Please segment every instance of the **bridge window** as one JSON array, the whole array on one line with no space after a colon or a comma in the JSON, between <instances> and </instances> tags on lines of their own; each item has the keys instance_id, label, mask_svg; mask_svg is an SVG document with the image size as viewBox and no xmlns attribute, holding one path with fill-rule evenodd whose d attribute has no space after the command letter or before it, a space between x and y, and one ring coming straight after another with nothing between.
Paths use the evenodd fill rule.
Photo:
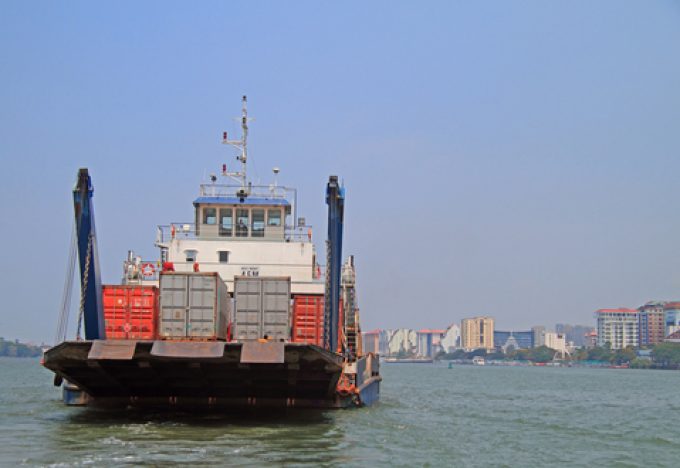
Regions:
<instances>
[{"instance_id":1,"label":"bridge window","mask_svg":"<svg viewBox=\"0 0 680 468\"><path fill-rule=\"evenodd\" d=\"M233 210L230 208L221 208L219 211L220 217L219 236L232 236L233 230Z\"/></svg>"},{"instance_id":2,"label":"bridge window","mask_svg":"<svg viewBox=\"0 0 680 468\"><path fill-rule=\"evenodd\" d=\"M269 209L268 212L268 216L267 225L270 226L281 226L281 210L277 209Z\"/></svg>"},{"instance_id":3,"label":"bridge window","mask_svg":"<svg viewBox=\"0 0 680 468\"><path fill-rule=\"evenodd\" d=\"M248 237L249 215L249 210L245 209L236 209L236 237Z\"/></svg>"},{"instance_id":4,"label":"bridge window","mask_svg":"<svg viewBox=\"0 0 680 468\"><path fill-rule=\"evenodd\" d=\"M215 225L217 222L216 213L216 209L214 208L203 208L203 223L207 225Z\"/></svg>"},{"instance_id":5,"label":"bridge window","mask_svg":"<svg viewBox=\"0 0 680 468\"><path fill-rule=\"evenodd\" d=\"M265 215L265 209L252 209L252 237L264 237Z\"/></svg>"}]
</instances>

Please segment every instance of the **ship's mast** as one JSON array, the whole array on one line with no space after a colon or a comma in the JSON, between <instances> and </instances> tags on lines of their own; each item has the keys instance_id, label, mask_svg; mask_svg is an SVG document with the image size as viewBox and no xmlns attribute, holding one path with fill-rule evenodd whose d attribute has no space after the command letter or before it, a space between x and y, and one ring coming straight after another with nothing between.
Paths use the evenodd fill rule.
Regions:
<instances>
[{"instance_id":1,"label":"ship's mast","mask_svg":"<svg viewBox=\"0 0 680 468\"><path fill-rule=\"evenodd\" d=\"M247 146L248 124L251 119L247 117L247 96L242 96L242 112L241 121L242 137L238 140L232 140L228 139L227 132L223 132L223 138L222 143L230 145L240 150L240 154L235 157L241 164L241 168L240 172L227 172L225 164L223 167L223 175L234 178L240 182L242 190L246 191L248 190L247 173Z\"/></svg>"}]
</instances>

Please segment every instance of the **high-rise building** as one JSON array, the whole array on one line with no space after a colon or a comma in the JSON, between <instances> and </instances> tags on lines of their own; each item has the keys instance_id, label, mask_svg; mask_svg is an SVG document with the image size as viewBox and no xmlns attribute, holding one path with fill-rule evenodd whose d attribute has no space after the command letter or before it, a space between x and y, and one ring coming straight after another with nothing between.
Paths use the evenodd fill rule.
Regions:
<instances>
[{"instance_id":1,"label":"high-rise building","mask_svg":"<svg viewBox=\"0 0 680 468\"><path fill-rule=\"evenodd\" d=\"M658 343L662 343L666 335L665 330L665 319L664 308L665 302L649 302L638 308L638 320L639 346L650 346Z\"/></svg>"},{"instance_id":2,"label":"high-rise building","mask_svg":"<svg viewBox=\"0 0 680 468\"><path fill-rule=\"evenodd\" d=\"M493 350L494 348L493 336L494 330L494 319L490 317L476 317L463 319L461 325L461 347L467 350L482 349Z\"/></svg>"},{"instance_id":3,"label":"high-rise building","mask_svg":"<svg viewBox=\"0 0 680 468\"><path fill-rule=\"evenodd\" d=\"M443 351L449 353L454 351L460 344L460 327L456 324L451 324L446 330L440 342Z\"/></svg>"},{"instance_id":4,"label":"high-rise building","mask_svg":"<svg viewBox=\"0 0 680 468\"><path fill-rule=\"evenodd\" d=\"M608 343L612 349L622 349L630 346L639 347L638 320L638 309L617 308L619 309L598 309L595 314L597 320L598 346L604 346Z\"/></svg>"},{"instance_id":5,"label":"high-rise building","mask_svg":"<svg viewBox=\"0 0 680 468\"><path fill-rule=\"evenodd\" d=\"M362 332L362 348L364 353L369 353L380 354L380 330L374 330L372 331Z\"/></svg>"},{"instance_id":6,"label":"high-rise building","mask_svg":"<svg viewBox=\"0 0 680 468\"><path fill-rule=\"evenodd\" d=\"M553 349L559 352L564 356L565 353L567 353L566 338L563 333L551 332L544 332L543 335L544 341L544 345L549 348Z\"/></svg>"},{"instance_id":7,"label":"high-rise building","mask_svg":"<svg viewBox=\"0 0 680 468\"><path fill-rule=\"evenodd\" d=\"M417 347L417 336L416 332L410 329L401 328L403 329L390 330L388 338L388 355L395 355L400 353L415 354Z\"/></svg>"},{"instance_id":8,"label":"high-rise building","mask_svg":"<svg viewBox=\"0 0 680 468\"><path fill-rule=\"evenodd\" d=\"M379 335L379 354L382 355L388 355L389 353L389 334L388 330L381 329Z\"/></svg>"},{"instance_id":9,"label":"high-rise building","mask_svg":"<svg viewBox=\"0 0 680 468\"><path fill-rule=\"evenodd\" d=\"M543 326L534 326L531 330L533 334L533 347L537 347L545 345L543 335L545 332L545 327Z\"/></svg>"},{"instance_id":10,"label":"high-rise building","mask_svg":"<svg viewBox=\"0 0 680 468\"><path fill-rule=\"evenodd\" d=\"M420 357L434 357L438 352L442 350L441 341L447 330L431 329L424 329L416 332L417 334L417 345L416 354Z\"/></svg>"}]
</instances>

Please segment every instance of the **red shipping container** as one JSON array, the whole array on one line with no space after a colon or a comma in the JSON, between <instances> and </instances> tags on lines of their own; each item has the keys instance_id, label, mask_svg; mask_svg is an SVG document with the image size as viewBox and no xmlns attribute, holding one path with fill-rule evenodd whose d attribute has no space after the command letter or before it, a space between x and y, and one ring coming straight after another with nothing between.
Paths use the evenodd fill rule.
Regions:
<instances>
[{"instance_id":1,"label":"red shipping container","mask_svg":"<svg viewBox=\"0 0 680 468\"><path fill-rule=\"evenodd\" d=\"M112 285L103 285L103 306L107 339L128 339L151 340L156 339L157 333L158 305L158 288L154 286Z\"/></svg>"},{"instance_id":2,"label":"red shipping container","mask_svg":"<svg viewBox=\"0 0 680 468\"><path fill-rule=\"evenodd\" d=\"M324 314L324 295L294 295L293 300L292 342L307 343L323 346Z\"/></svg>"},{"instance_id":3,"label":"red shipping container","mask_svg":"<svg viewBox=\"0 0 680 468\"><path fill-rule=\"evenodd\" d=\"M321 347L323 346L324 327L324 309L325 303L323 295L293 295L292 342L315 344ZM340 335L343 321L342 299L339 304L339 324L338 329Z\"/></svg>"}]
</instances>

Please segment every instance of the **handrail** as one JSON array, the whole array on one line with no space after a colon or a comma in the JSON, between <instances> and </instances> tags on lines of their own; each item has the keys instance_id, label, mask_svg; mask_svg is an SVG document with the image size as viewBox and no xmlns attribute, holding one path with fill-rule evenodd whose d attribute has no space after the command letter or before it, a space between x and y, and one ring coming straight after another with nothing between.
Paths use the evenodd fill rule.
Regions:
<instances>
[{"instance_id":1,"label":"handrail","mask_svg":"<svg viewBox=\"0 0 680 468\"><path fill-rule=\"evenodd\" d=\"M232 241L262 241L301 242L306 243L311 242L311 234L313 226L295 227L288 225L283 227L283 238L278 233L276 237L266 236L267 230L274 228L281 228L281 226L265 226L261 236L252 236L252 226L248 226L248 236L236 236L236 225L232 226L232 236L225 235L209 236L200 233L196 235L195 223L180 223L182 222L157 226L158 232L156 244L162 244L173 239L190 240ZM220 225L207 225L209 229L217 228L219 233Z\"/></svg>"},{"instance_id":2,"label":"handrail","mask_svg":"<svg viewBox=\"0 0 680 468\"><path fill-rule=\"evenodd\" d=\"M294 194L296 189L283 186L265 185L250 185L248 188L248 196L255 197L278 198L285 198L287 193ZM242 185L224 184L201 184L199 194L203 197L239 196L236 194L242 189Z\"/></svg>"},{"instance_id":3,"label":"handrail","mask_svg":"<svg viewBox=\"0 0 680 468\"><path fill-rule=\"evenodd\" d=\"M126 284L142 284L142 281L155 281L159 280L159 275L162 270L164 264L159 260L139 260L139 262L132 265L133 270L129 272L125 271L124 274ZM254 264L245 262L235 262L223 263L216 261L180 262L174 261L173 266L177 272L187 272L194 271L194 263L198 263L199 269L204 266L209 268L223 266L235 267L250 266ZM322 264L317 264L313 273L313 279L311 283L324 282L326 265ZM262 263L258 263L258 266L295 267L312 268L309 266L303 266L296 264ZM153 266L152 274L148 274L152 270L145 267L149 264ZM148 275L143 275L146 271Z\"/></svg>"}]
</instances>

